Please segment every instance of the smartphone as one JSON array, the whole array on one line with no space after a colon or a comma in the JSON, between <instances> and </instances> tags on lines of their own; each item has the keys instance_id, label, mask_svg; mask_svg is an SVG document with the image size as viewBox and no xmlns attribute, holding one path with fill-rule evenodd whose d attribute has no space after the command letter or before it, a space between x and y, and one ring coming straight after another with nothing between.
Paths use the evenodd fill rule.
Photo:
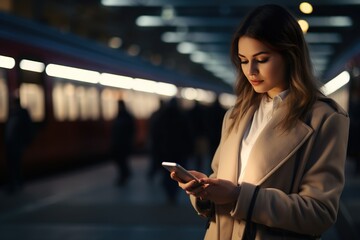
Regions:
<instances>
[{"instance_id":1,"label":"smartphone","mask_svg":"<svg viewBox=\"0 0 360 240\"><path fill-rule=\"evenodd\" d=\"M199 179L197 178L189 172L179 164L174 162L162 162L162 166L168 170L168 171L173 172L173 171L177 173L176 174L184 183L188 182L192 180L197 180L195 181L199 182Z\"/></svg>"}]
</instances>

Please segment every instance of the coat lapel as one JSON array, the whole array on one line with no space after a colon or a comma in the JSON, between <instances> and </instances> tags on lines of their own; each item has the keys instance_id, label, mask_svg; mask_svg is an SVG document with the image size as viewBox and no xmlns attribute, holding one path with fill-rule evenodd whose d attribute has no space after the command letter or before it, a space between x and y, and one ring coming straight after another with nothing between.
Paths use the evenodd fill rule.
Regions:
<instances>
[{"instance_id":1,"label":"coat lapel","mask_svg":"<svg viewBox=\"0 0 360 240\"><path fill-rule=\"evenodd\" d=\"M235 127L233 131L226 137L222 145L221 150L221 163L218 170L217 178L221 178L237 183L238 179L238 174L240 166L239 155L241 140L245 132L246 128L252 119L252 117L256 109L255 107L251 107L247 112L243 118L240 122L238 127ZM230 120L226 125L231 125Z\"/></svg>"},{"instance_id":2,"label":"coat lapel","mask_svg":"<svg viewBox=\"0 0 360 240\"><path fill-rule=\"evenodd\" d=\"M243 179L244 182L246 182L258 185L263 182L295 153L312 133L313 129L304 123L299 121L297 125L287 132L285 132L280 129L276 128L284 113L284 108L280 107L274 114L274 115L270 121L263 130L256 141L250 153Z\"/></svg>"}]
</instances>

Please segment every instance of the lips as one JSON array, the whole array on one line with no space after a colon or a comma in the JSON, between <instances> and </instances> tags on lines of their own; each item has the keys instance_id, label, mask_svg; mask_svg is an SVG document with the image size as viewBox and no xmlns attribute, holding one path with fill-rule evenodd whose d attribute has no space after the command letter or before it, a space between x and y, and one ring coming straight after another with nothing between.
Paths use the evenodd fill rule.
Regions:
<instances>
[{"instance_id":1,"label":"lips","mask_svg":"<svg viewBox=\"0 0 360 240\"><path fill-rule=\"evenodd\" d=\"M250 83L254 86L261 84L263 81L264 80L250 80Z\"/></svg>"}]
</instances>

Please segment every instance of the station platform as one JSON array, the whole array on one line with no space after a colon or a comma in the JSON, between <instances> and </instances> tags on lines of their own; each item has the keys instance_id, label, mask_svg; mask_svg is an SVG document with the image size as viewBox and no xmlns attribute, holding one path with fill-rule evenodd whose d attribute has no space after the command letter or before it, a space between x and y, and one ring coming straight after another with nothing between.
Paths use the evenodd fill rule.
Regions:
<instances>
[{"instance_id":1,"label":"station platform","mask_svg":"<svg viewBox=\"0 0 360 240\"><path fill-rule=\"evenodd\" d=\"M133 156L130 160L130 165L133 173L129 182L122 187L116 186L116 169L114 164L110 161L65 173L29 182L25 185L23 190L17 194L9 195L1 189L0 194L0 240L55 240L59 239L74 240L110 240L114 239L133 240L145 239L150 240L182 240L203 239L206 221L197 215L193 209L186 194L179 191L177 204L168 203L160 182L160 175L151 180L146 177L151 161L145 156ZM360 226L360 180L353 177L348 180L344 191L342 204L343 208L339 223L329 230L322 236L322 240L335 240L350 239L355 237L356 226Z\"/></svg>"}]
</instances>

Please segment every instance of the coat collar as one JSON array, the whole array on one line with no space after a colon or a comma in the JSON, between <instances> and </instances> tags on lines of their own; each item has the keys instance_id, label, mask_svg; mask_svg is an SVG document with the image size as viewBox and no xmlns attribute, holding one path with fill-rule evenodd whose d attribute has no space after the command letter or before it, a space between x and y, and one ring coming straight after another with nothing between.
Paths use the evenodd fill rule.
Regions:
<instances>
[{"instance_id":1,"label":"coat collar","mask_svg":"<svg viewBox=\"0 0 360 240\"><path fill-rule=\"evenodd\" d=\"M299 121L296 126L287 132L284 132L276 127L284 115L285 107L279 107L270 121L263 130L256 141L252 150L251 150L243 178L243 181L257 185L262 183L283 164L297 151L313 132L312 128L303 122ZM223 145L221 158L222 166L219 166L218 177L227 179L236 183L238 179L240 158L239 158L240 144L246 129L251 120L256 108L252 106L240 122L237 130L230 133Z\"/></svg>"}]
</instances>

